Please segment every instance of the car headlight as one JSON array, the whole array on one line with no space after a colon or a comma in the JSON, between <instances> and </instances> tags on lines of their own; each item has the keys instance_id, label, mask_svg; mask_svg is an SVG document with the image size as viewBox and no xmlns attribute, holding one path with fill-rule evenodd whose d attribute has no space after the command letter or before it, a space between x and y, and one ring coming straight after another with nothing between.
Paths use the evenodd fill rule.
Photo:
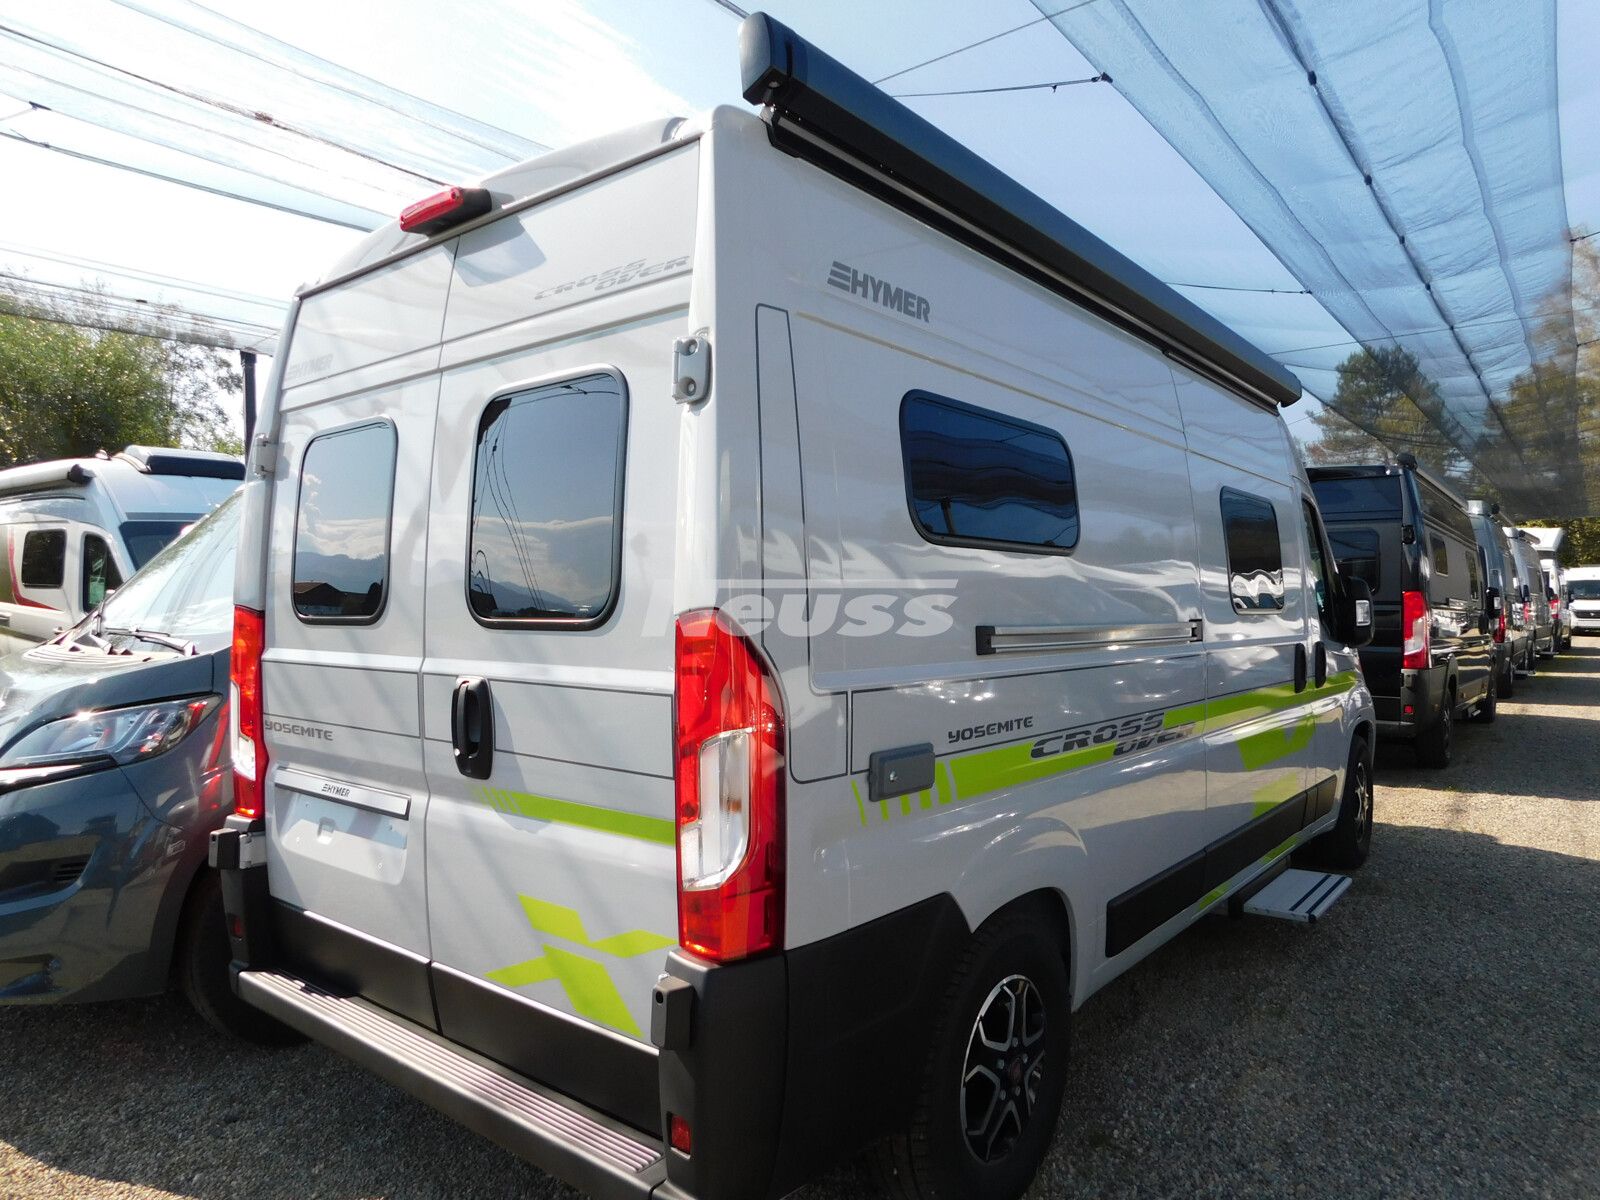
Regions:
<instances>
[{"instance_id":1,"label":"car headlight","mask_svg":"<svg viewBox=\"0 0 1600 1200\"><path fill-rule=\"evenodd\" d=\"M51 721L29 732L0 755L0 790L153 758L175 747L221 704L220 696L208 695L119 708L88 710Z\"/></svg>"}]
</instances>

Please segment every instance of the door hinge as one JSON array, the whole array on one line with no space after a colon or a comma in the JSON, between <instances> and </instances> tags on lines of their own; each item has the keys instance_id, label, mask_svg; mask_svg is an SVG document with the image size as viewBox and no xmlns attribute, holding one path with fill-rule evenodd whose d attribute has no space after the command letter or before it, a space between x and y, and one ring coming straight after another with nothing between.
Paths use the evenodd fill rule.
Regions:
<instances>
[{"instance_id":1,"label":"door hinge","mask_svg":"<svg viewBox=\"0 0 1600 1200\"><path fill-rule=\"evenodd\" d=\"M673 350L673 398L680 403L697 403L707 398L711 384L711 347L706 330L675 340Z\"/></svg>"},{"instance_id":2,"label":"door hinge","mask_svg":"<svg viewBox=\"0 0 1600 1200\"><path fill-rule=\"evenodd\" d=\"M280 444L268 438L267 434L257 434L251 449L253 468L257 474L266 477L272 476L277 468Z\"/></svg>"}]
</instances>

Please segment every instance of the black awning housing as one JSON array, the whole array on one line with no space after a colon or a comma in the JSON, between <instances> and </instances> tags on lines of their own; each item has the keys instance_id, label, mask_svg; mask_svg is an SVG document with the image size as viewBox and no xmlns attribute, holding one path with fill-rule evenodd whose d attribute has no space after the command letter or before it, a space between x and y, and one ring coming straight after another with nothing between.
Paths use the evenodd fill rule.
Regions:
<instances>
[{"instance_id":1,"label":"black awning housing","mask_svg":"<svg viewBox=\"0 0 1600 1200\"><path fill-rule=\"evenodd\" d=\"M744 98L765 107L772 140L781 148L847 178L1071 298L1157 346L1177 360L1257 400L1283 406L1296 402L1302 390L1297 376L1016 181L766 14L754 13L740 27L740 51Z\"/></svg>"}]
</instances>

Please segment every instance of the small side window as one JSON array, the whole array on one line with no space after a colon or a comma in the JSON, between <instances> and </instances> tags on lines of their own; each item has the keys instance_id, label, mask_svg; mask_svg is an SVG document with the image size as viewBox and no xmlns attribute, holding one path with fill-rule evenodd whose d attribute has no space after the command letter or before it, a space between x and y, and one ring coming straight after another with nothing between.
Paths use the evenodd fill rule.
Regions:
<instances>
[{"instance_id":1,"label":"small side window","mask_svg":"<svg viewBox=\"0 0 1600 1200\"><path fill-rule=\"evenodd\" d=\"M1446 542L1437 535L1431 535L1432 569L1435 575L1450 575L1447 546Z\"/></svg>"},{"instance_id":2,"label":"small side window","mask_svg":"<svg viewBox=\"0 0 1600 1200\"><path fill-rule=\"evenodd\" d=\"M82 605L85 611L98 607L108 595L120 587L123 581L111 550L103 538L95 534L85 534L82 549Z\"/></svg>"},{"instance_id":3,"label":"small side window","mask_svg":"<svg viewBox=\"0 0 1600 1200\"><path fill-rule=\"evenodd\" d=\"M293 565L293 603L296 614L305 622L371 623L381 614L386 599L390 527L397 446L394 426L382 422L321 434L310 441L303 457Z\"/></svg>"},{"instance_id":4,"label":"small side window","mask_svg":"<svg viewBox=\"0 0 1600 1200\"><path fill-rule=\"evenodd\" d=\"M468 603L475 617L484 623L550 627L592 627L603 622L613 607L619 586L626 402L624 383L612 374L593 374L492 399L480 419L474 465L467 584Z\"/></svg>"},{"instance_id":5,"label":"small side window","mask_svg":"<svg viewBox=\"0 0 1600 1200\"><path fill-rule=\"evenodd\" d=\"M1080 531L1073 464L1066 443L1055 430L950 400L912 391L902 401L900 420L903 459L910 514L921 536L932 542L1028 552L1066 552L1077 544Z\"/></svg>"},{"instance_id":6,"label":"small side window","mask_svg":"<svg viewBox=\"0 0 1600 1200\"><path fill-rule=\"evenodd\" d=\"M34 589L55 589L63 586L65 570L66 532L61 529L28 531L24 537L20 570L20 582L23 587Z\"/></svg>"},{"instance_id":7,"label":"small side window","mask_svg":"<svg viewBox=\"0 0 1600 1200\"><path fill-rule=\"evenodd\" d=\"M1230 594L1235 611L1243 613L1276 612L1286 607L1280 534L1275 508L1269 500L1230 488L1221 490L1221 509L1228 561Z\"/></svg>"}]
</instances>

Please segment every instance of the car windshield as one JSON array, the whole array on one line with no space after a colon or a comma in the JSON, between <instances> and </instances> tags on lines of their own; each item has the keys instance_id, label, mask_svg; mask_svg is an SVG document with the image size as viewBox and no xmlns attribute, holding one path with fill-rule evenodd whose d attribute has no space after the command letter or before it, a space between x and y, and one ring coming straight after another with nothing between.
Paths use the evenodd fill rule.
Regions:
<instances>
[{"instance_id":1,"label":"car windshield","mask_svg":"<svg viewBox=\"0 0 1600 1200\"><path fill-rule=\"evenodd\" d=\"M105 629L147 630L196 643L202 652L219 647L231 635L235 549L238 529L239 495L235 494L156 556L102 604L100 625Z\"/></svg>"},{"instance_id":2,"label":"car windshield","mask_svg":"<svg viewBox=\"0 0 1600 1200\"><path fill-rule=\"evenodd\" d=\"M1569 586L1571 594L1575 599L1600 600L1600 579L1571 580Z\"/></svg>"}]
</instances>

